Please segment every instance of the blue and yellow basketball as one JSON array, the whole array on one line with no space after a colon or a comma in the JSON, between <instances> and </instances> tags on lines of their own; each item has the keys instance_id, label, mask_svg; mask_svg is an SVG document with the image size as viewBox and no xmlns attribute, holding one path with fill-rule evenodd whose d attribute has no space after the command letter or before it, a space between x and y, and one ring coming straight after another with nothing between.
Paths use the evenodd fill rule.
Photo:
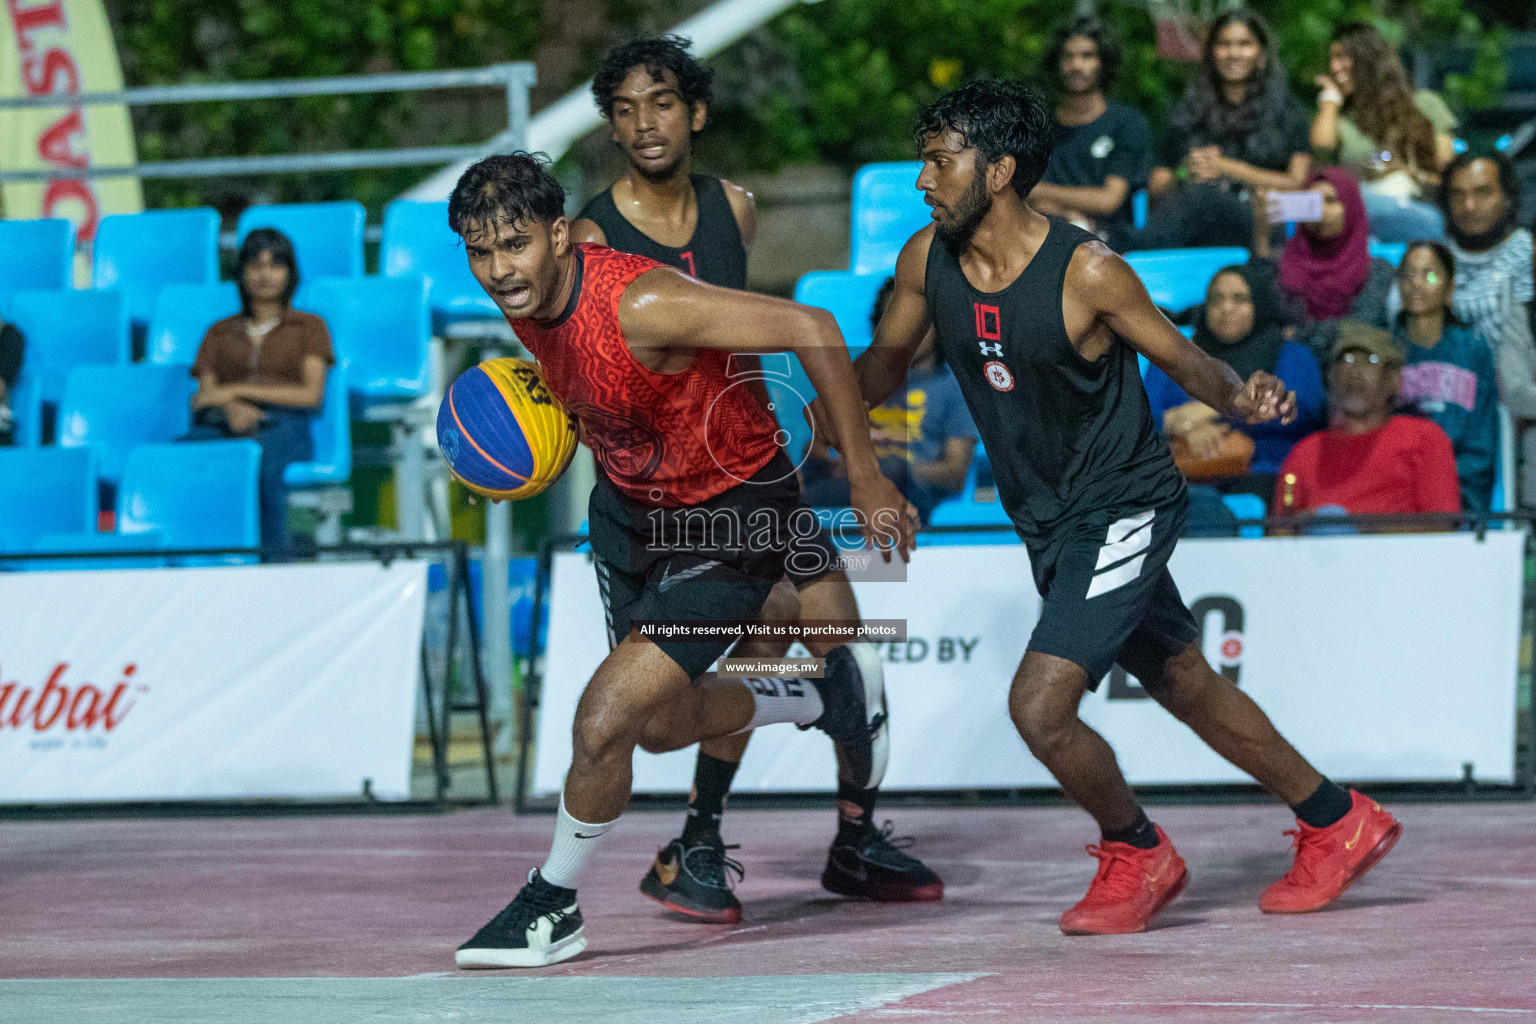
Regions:
<instances>
[{"instance_id":1,"label":"blue and yellow basketball","mask_svg":"<svg viewBox=\"0 0 1536 1024\"><path fill-rule=\"evenodd\" d=\"M523 359L501 358L483 362L460 375L450 386L441 405L437 421L438 442L444 458L456 478L476 492L495 499L521 499L538 494L551 485L569 465L579 440L573 421L546 386L536 364Z\"/></svg>"}]
</instances>

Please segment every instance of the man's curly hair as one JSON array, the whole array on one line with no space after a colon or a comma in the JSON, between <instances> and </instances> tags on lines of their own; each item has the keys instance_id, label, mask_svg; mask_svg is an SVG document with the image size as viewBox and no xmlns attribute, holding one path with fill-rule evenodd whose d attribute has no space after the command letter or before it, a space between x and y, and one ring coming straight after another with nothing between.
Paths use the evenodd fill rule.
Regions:
<instances>
[{"instance_id":1,"label":"man's curly hair","mask_svg":"<svg viewBox=\"0 0 1536 1024\"><path fill-rule=\"evenodd\" d=\"M671 71L676 76L680 97L691 108L697 103L709 104L713 96L714 70L700 63L690 54L691 40L673 34L660 37L635 40L611 49L593 79L592 89L596 103L607 119L612 117L613 95L631 69L642 65L655 81L662 81L665 71Z\"/></svg>"}]
</instances>

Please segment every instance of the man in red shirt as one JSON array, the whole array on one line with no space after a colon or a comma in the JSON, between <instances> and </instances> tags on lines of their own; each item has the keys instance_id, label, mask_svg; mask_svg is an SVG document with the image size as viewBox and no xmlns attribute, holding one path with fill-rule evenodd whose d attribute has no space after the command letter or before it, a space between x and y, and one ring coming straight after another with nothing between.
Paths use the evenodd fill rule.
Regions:
<instances>
[{"instance_id":1,"label":"man in red shirt","mask_svg":"<svg viewBox=\"0 0 1536 1024\"><path fill-rule=\"evenodd\" d=\"M1455 460L1450 440L1441 428L1426 419L1393 414L1404 357L1387 332L1349 319L1341 325L1329 368L1330 429L1311 434L1297 444L1282 466L1273 505L1278 515L1302 514L1335 505L1354 515L1384 514L1459 513L1460 505Z\"/></svg>"}]
</instances>

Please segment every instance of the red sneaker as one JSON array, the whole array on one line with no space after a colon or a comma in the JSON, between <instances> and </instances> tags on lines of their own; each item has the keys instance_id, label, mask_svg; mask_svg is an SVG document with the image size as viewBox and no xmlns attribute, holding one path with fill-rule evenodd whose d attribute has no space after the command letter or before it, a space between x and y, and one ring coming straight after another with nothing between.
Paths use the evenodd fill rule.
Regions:
<instances>
[{"instance_id":1,"label":"red sneaker","mask_svg":"<svg viewBox=\"0 0 1536 1024\"><path fill-rule=\"evenodd\" d=\"M1284 833L1295 837L1295 858L1291 871L1266 889L1260 900L1260 909L1267 913L1302 913L1320 910L1329 905L1391 850L1401 834L1401 825L1376 802L1351 789L1352 807L1343 819L1326 828L1313 828L1298 820L1298 830Z\"/></svg>"},{"instance_id":2,"label":"red sneaker","mask_svg":"<svg viewBox=\"0 0 1536 1024\"><path fill-rule=\"evenodd\" d=\"M1073 935L1133 933L1145 931L1151 919L1183 890L1189 878L1186 865L1160 827L1155 826L1159 844L1150 850L1143 850L1125 843L1111 842L1088 846L1087 851L1100 860L1099 869L1084 898L1061 917L1060 926L1063 933Z\"/></svg>"}]
</instances>

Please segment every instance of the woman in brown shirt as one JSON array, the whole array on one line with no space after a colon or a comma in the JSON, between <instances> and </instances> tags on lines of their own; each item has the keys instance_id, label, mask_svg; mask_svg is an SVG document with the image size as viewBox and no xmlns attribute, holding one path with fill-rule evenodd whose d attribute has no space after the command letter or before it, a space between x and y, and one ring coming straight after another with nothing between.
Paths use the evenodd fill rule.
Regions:
<instances>
[{"instance_id":1,"label":"woman in brown shirt","mask_svg":"<svg viewBox=\"0 0 1536 1024\"><path fill-rule=\"evenodd\" d=\"M251 438L262 447L260 490L262 542L270 560L284 560L288 554L287 499L284 471L289 464L313 458L310 422L324 400L327 371L335 360L327 327L320 317L292 309L291 299L300 281L292 244L280 231L266 228L251 231L240 248L235 277L242 301L242 314L215 323L206 334L191 371L199 385L192 401L195 423L189 440Z\"/></svg>"}]
</instances>

